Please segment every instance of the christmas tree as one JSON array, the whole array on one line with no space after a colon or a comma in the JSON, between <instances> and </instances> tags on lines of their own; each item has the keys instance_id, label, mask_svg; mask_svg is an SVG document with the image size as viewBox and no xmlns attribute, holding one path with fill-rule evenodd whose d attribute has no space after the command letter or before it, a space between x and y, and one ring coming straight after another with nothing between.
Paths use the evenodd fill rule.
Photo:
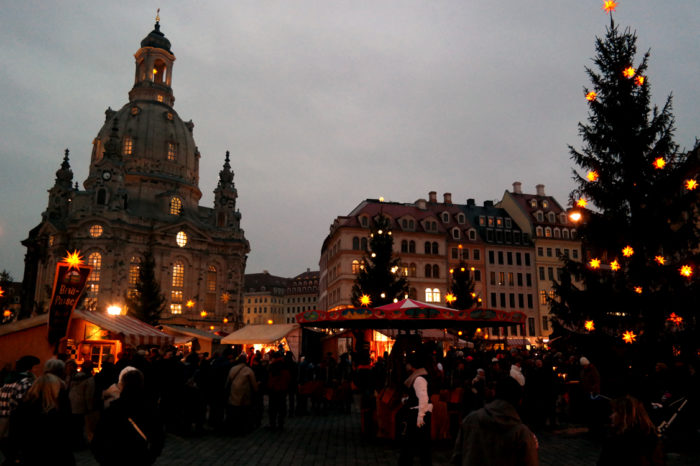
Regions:
<instances>
[{"instance_id":1,"label":"christmas tree","mask_svg":"<svg viewBox=\"0 0 700 466\"><path fill-rule=\"evenodd\" d=\"M408 283L405 277L401 275L398 258L393 256L393 240L389 219L380 214L373 219L370 231L369 249L363 259L361 267L352 290L352 303L356 306L379 306L403 299L408 295Z\"/></svg>"},{"instance_id":2,"label":"christmas tree","mask_svg":"<svg viewBox=\"0 0 700 466\"><path fill-rule=\"evenodd\" d=\"M452 281L450 289L450 293L446 297L449 307L461 310L470 308L475 304L474 285L473 280L471 279L469 270L466 263L461 262L458 266L451 270L452 276Z\"/></svg>"},{"instance_id":3,"label":"christmas tree","mask_svg":"<svg viewBox=\"0 0 700 466\"><path fill-rule=\"evenodd\" d=\"M580 219L578 231L586 254L582 263L568 260L560 283L554 285L558 297L551 302L553 315L569 328L598 332L623 339L628 343L645 343L654 347L665 340L674 344L681 340L680 336L696 338L696 312L700 307L698 283L695 273L698 256L699 239L698 194L696 190L697 154L681 152L673 140L674 126L671 96L667 98L662 108L652 106L649 80L646 75L649 51L636 61L636 35L628 28L621 32L611 17L616 2L605 2L612 4L610 24L604 38L596 38L594 67L585 69L593 86L583 91L589 106L588 122L579 124L579 132L583 141L581 150L570 146L571 157L578 167L573 171L577 188L572 192L570 201Z\"/></svg>"},{"instance_id":4,"label":"christmas tree","mask_svg":"<svg viewBox=\"0 0 700 466\"><path fill-rule=\"evenodd\" d=\"M157 325L164 308L164 298L160 291L160 287L155 277L155 261L151 251L147 250L144 254L139 267L139 278L136 284L135 291L131 296L127 298L128 314L142 321L151 325Z\"/></svg>"}]
</instances>

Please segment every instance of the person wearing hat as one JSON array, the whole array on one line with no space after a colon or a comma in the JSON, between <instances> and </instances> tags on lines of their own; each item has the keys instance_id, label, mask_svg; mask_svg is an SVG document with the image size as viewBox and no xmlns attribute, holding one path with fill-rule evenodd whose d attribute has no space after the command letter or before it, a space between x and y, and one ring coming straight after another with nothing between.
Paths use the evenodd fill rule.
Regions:
<instances>
[{"instance_id":1,"label":"person wearing hat","mask_svg":"<svg viewBox=\"0 0 700 466\"><path fill-rule=\"evenodd\" d=\"M34 382L37 376L34 370L38 370L40 361L37 357L30 355L25 355L16 361L15 366L15 371L7 379L0 389L0 450L8 461L13 458L14 450L8 441L10 416Z\"/></svg>"},{"instance_id":2,"label":"person wearing hat","mask_svg":"<svg viewBox=\"0 0 700 466\"><path fill-rule=\"evenodd\" d=\"M433 405L429 402L428 381L428 373L425 367L425 358L417 352L408 353L406 364L406 368L409 374L408 378L403 382L408 394L402 400L403 404L399 429L401 449L399 459L399 466L413 464L413 457L418 456L423 466L432 464L431 440L431 416Z\"/></svg>"}]
</instances>

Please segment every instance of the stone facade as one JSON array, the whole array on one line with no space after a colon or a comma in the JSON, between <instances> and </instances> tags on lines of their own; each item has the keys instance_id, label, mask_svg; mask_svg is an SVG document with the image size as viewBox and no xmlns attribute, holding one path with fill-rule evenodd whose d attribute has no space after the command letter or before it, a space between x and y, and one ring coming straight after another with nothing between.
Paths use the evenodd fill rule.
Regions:
<instances>
[{"instance_id":1,"label":"stone facade","mask_svg":"<svg viewBox=\"0 0 700 466\"><path fill-rule=\"evenodd\" d=\"M268 271L245 275L243 315L243 323L248 324L265 324L272 323L277 324L296 323L296 317L299 313L317 308L318 296L319 272L308 270L292 278L288 278L271 275Z\"/></svg>"},{"instance_id":2,"label":"stone facade","mask_svg":"<svg viewBox=\"0 0 700 466\"><path fill-rule=\"evenodd\" d=\"M193 137L194 123L182 120L173 107L175 99L172 90L174 56L158 22L135 54L135 80L127 103L117 111L107 108L104 123L94 140L88 176L81 189L74 182L67 149L53 187L49 191L49 201L40 223L22 243L26 246L23 315L46 312L53 283L55 266L69 251L80 250L87 263L94 267L82 306L88 310L103 312L110 305L126 306L126 296L134 291L141 259L148 249L152 252L156 265L155 274L166 301L162 322L188 324L206 328L225 319L241 323L243 280L249 244L240 226L241 214L236 208L237 195L228 151L219 177L213 208L200 206L199 171L200 154Z\"/></svg>"}]
</instances>

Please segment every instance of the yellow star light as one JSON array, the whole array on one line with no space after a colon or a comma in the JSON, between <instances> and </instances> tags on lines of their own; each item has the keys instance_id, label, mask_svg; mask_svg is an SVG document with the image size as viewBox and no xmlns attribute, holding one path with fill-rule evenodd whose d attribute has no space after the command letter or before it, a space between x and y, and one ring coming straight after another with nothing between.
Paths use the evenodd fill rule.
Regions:
<instances>
[{"instance_id":1,"label":"yellow star light","mask_svg":"<svg viewBox=\"0 0 700 466\"><path fill-rule=\"evenodd\" d=\"M229 293L225 292L221 294L221 301L225 303L227 303L230 301L231 297L231 296Z\"/></svg>"},{"instance_id":2,"label":"yellow star light","mask_svg":"<svg viewBox=\"0 0 700 466\"><path fill-rule=\"evenodd\" d=\"M0 287L0 296L1 298L4 294L4 289L3 291L2 287Z\"/></svg>"},{"instance_id":3,"label":"yellow star light","mask_svg":"<svg viewBox=\"0 0 700 466\"><path fill-rule=\"evenodd\" d=\"M576 205L579 207L585 208L588 204L588 200L585 199L585 198L581 198L577 200Z\"/></svg>"},{"instance_id":4,"label":"yellow star light","mask_svg":"<svg viewBox=\"0 0 700 466\"><path fill-rule=\"evenodd\" d=\"M654 168L658 169L662 169L666 166L666 162L664 158L663 157L659 157L655 159L653 163Z\"/></svg>"},{"instance_id":5,"label":"yellow star light","mask_svg":"<svg viewBox=\"0 0 700 466\"><path fill-rule=\"evenodd\" d=\"M685 181L685 186L686 190L690 191L695 190L698 186L698 182L694 179L690 179Z\"/></svg>"},{"instance_id":6,"label":"yellow star light","mask_svg":"<svg viewBox=\"0 0 700 466\"><path fill-rule=\"evenodd\" d=\"M206 310L202 310L200 313L200 314L202 318L206 317L208 313L207 312Z\"/></svg>"},{"instance_id":7,"label":"yellow star light","mask_svg":"<svg viewBox=\"0 0 700 466\"><path fill-rule=\"evenodd\" d=\"M679 316L675 313L671 313L667 320L677 325L679 325L683 322L683 318Z\"/></svg>"},{"instance_id":8,"label":"yellow star light","mask_svg":"<svg viewBox=\"0 0 700 466\"><path fill-rule=\"evenodd\" d=\"M635 288L634 286L634 291L638 294L642 294L643 290L644 289L640 286L636 286Z\"/></svg>"},{"instance_id":9,"label":"yellow star light","mask_svg":"<svg viewBox=\"0 0 700 466\"><path fill-rule=\"evenodd\" d=\"M585 322L584 326L587 331L592 331L595 329L594 322L595 321L589 320Z\"/></svg>"},{"instance_id":10,"label":"yellow star light","mask_svg":"<svg viewBox=\"0 0 700 466\"><path fill-rule=\"evenodd\" d=\"M636 339L637 335L636 335L631 331L626 331L625 333L624 331L622 338L625 343L631 344L636 341Z\"/></svg>"},{"instance_id":11,"label":"yellow star light","mask_svg":"<svg viewBox=\"0 0 700 466\"><path fill-rule=\"evenodd\" d=\"M635 79L635 83L637 86L641 86L643 85L645 81L645 77L640 75L637 75Z\"/></svg>"},{"instance_id":12,"label":"yellow star light","mask_svg":"<svg viewBox=\"0 0 700 466\"><path fill-rule=\"evenodd\" d=\"M601 263L600 259L596 258L589 260L589 266L593 269L597 269L599 268Z\"/></svg>"},{"instance_id":13,"label":"yellow star light","mask_svg":"<svg viewBox=\"0 0 700 466\"><path fill-rule=\"evenodd\" d=\"M598 94L594 91L591 91L586 94L586 100L590 101L594 101L596 99L597 95Z\"/></svg>"},{"instance_id":14,"label":"yellow star light","mask_svg":"<svg viewBox=\"0 0 700 466\"><path fill-rule=\"evenodd\" d=\"M188 300L186 303L186 307L191 308L193 307L195 303L194 302L193 300Z\"/></svg>"},{"instance_id":15,"label":"yellow star light","mask_svg":"<svg viewBox=\"0 0 700 466\"><path fill-rule=\"evenodd\" d=\"M594 182L598 180L599 176L598 172L593 170L591 171L589 171L587 175L587 179L592 182Z\"/></svg>"},{"instance_id":16,"label":"yellow star light","mask_svg":"<svg viewBox=\"0 0 700 466\"><path fill-rule=\"evenodd\" d=\"M614 11L615 11L616 8L618 4L616 1L612 0L605 0L602 8L606 13L610 13Z\"/></svg>"},{"instance_id":17,"label":"yellow star light","mask_svg":"<svg viewBox=\"0 0 700 466\"><path fill-rule=\"evenodd\" d=\"M689 278L693 275L694 271L693 272L693 267L689 265L684 265L678 270L680 270L680 274L685 277Z\"/></svg>"},{"instance_id":18,"label":"yellow star light","mask_svg":"<svg viewBox=\"0 0 700 466\"><path fill-rule=\"evenodd\" d=\"M369 295L362 295L360 298L360 302L362 306L369 306L371 303L371 299Z\"/></svg>"},{"instance_id":19,"label":"yellow star light","mask_svg":"<svg viewBox=\"0 0 700 466\"><path fill-rule=\"evenodd\" d=\"M634 253L634 249L630 246L629 245L624 248L623 248L622 252L623 256L627 257L631 257Z\"/></svg>"},{"instance_id":20,"label":"yellow star light","mask_svg":"<svg viewBox=\"0 0 700 466\"><path fill-rule=\"evenodd\" d=\"M75 250L71 253L67 251L68 255L62 260L69 265L69 269L77 268L83 264L83 259L80 255L80 251Z\"/></svg>"},{"instance_id":21,"label":"yellow star light","mask_svg":"<svg viewBox=\"0 0 700 466\"><path fill-rule=\"evenodd\" d=\"M623 70L623 76L627 78L631 78L635 76L636 70L632 67L631 66Z\"/></svg>"},{"instance_id":22,"label":"yellow star light","mask_svg":"<svg viewBox=\"0 0 700 466\"><path fill-rule=\"evenodd\" d=\"M654 260L660 265L665 265L665 260L664 256L658 255L660 256L655 256Z\"/></svg>"},{"instance_id":23,"label":"yellow star light","mask_svg":"<svg viewBox=\"0 0 700 466\"><path fill-rule=\"evenodd\" d=\"M610 267L612 271L617 271L620 269L620 265L618 261L616 260L615 260L610 263Z\"/></svg>"},{"instance_id":24,"label":"yellow star light","mask_svg":"<svg viewBox=\"0 0 700 466\"><path fill-rule=\"evenodd\" d=\"M445 300L450 304L452 304L457 299L455 295L451 293L450 293L445 296Z\"/></svg>"}]
</instances>

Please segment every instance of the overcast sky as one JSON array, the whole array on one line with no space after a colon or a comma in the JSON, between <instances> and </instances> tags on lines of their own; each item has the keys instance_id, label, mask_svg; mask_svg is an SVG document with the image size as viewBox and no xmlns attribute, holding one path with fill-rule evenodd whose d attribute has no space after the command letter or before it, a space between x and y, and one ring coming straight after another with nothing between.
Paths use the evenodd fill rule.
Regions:
<instances>
[{"instance_id":1,"label":"overcast sky","mask_svg":"<svg viewBox=\"0 0 700 466\"><path fill-rule=\"evenodd\" d=\"M584 70L594 53L594 37L603 35L609 20L598 0L501 0L497 1L441 0L295 0L56 2L24 0L4 2L0 24L0 266L21 281L25 249L19 243L40 220L65 148L70 148L72 169L81 186L87 175L92 142L104 120L104 109L123 107L134 80L134 55L142 39L152 30L156 8L161 7L161 26L176 56L173 79L175 108L183 120L195 121L194 137L201 153L200 171L201 205L210 207L226 149L231 151L243 227L251 244L247 273L266 271L287 277L318 266L321 245L335 216L348 214L362 199L383 197L389 201L412 202L432 191L452 193L454 201L499 199L516 179L527 193L541 184L564 205L573 186L567 144L580 146L576 123L586 119L587 108L582 89L588 84ZM614 20L637 31L639 52L652 48L648 76L655 103L660 104L673 92L677 144L690 149L700 132L700 6L697 0L621 0Z\"/></svg>"}]
</instances>

